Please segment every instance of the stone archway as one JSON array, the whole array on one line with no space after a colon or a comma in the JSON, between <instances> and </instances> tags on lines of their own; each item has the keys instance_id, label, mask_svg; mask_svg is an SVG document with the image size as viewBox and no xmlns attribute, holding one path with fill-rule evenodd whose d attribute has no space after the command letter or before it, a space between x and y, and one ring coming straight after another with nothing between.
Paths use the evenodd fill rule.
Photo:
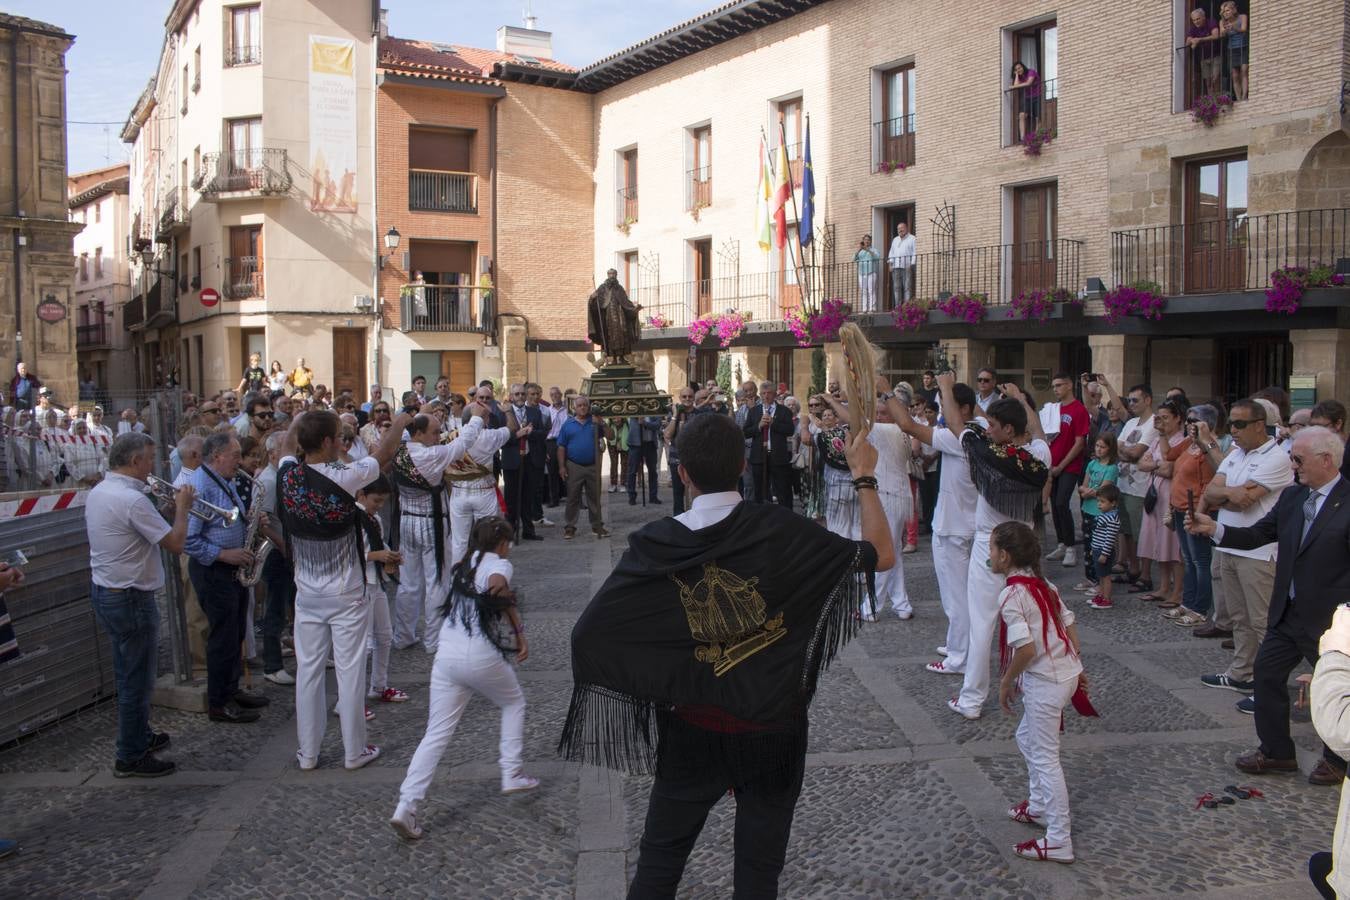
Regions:
<instances>
[{"instance_id":1,"label":"stone archway","mask_svg":"<svg viewBox=\"0 0 1350 900\"><path fill-rule=\"evenodd\" d=\"M1295 208L1301 210L1328 209L1350 209L1350 136L1342 129L1322 138L1309 150L1299 168L1296 181Z\"/></svg>"}]
</instances>

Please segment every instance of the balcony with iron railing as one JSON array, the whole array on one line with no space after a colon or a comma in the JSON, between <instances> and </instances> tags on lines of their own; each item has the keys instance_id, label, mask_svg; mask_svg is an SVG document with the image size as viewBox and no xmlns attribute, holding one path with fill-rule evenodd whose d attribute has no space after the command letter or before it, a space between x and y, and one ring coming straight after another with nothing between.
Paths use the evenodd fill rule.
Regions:
<instances>
[{"instance_id":1,"label":"balcony with iron railing","mask_svg":"<svg viewBox=\"0 0 1350 900\"><path fill-rule=\"evenodd\" d=\"M105 320L76 326L76 340L77 350L92 350L105 348L111 345L111 323Z\"/></svg>"},{"instance_id":2,"label":"balcony with iron railing","mask_svg":"<svg viewBox=\"0 0 1350 900\"><path fill-rule=\"evenodd\" d=\"M257 45L230 45L225 47L223 65L228 68L249 65L261 64L261 47Z\"/></svg>"},{"instance_id":3,"label":"balcony with iron railing","mask_svg":"<svg viewBox=\"0 0 1350 900\"><path fill-rule=\"evenodd\" d=\"M809 299L813 304L830 297L848 302L856 312L877 312L892 309L896 276L882 258L875 263L870 279L856 262L827 265L805 265L796 270L753 273L636 287L633 300L643 305L642 321L658 314L674 327L685 327L696 316L733 309L751 316L751 321L776 321ZM953 293L981 293L990 305L1006 305L1023 292L1063 288L1076 293L1080 286L1082 241L1057 239L1028 243L996 245L916 254L907 272L910 299L930 303Z\"/></svg>"},{"instance_id":4,"label":"balcony with iron railing","mask_svg":"<svg viewBox=\"0 0 1350 900\"><path fill-rule=\"evenodd\" d=\"M265 297L264 284L263 259L258 256L239 256L225 259L226 281L224 287L224 298L230 300L241 300Z\"/></svg>"},{"instance_id":5,"label":"balcony with iron railing","mask_svg":"<svg viewBox=\"0 0 1350 900\"><path fill-rule=\"evenodd\" d=\"M139 294L124 305L122 318L124 329L130 331L143 324L145 320L145 313L144 298Z\"/></svg>"},{"instance_id":6,"label":"balcony with iron railing","mask_svg":"<svg viewBox=\"0 0 1350 900\"><path fill-rule=\"evenodd\" d=\"M193 184L205 200L215 202L224 200L252 198L284 194L290 190L293 183L286 149L255 149L205 154Z\"/></svg>"},{"instance_id":7,"label":"balcony with iron railing","mask_svg":"<svg viewBox=\"0 0 1350 900\"><path fill-rule=\"evenodd\" d=\"M887 172L907 168L915 164L915 115L910 114L873 123L873 140L874 172Z\"/></svg>"},{"instance_id":8,"label":"balcony with iron railing","mask_svg":"<svg viewBox=\"0 0 1350 900\"><path fill-rule=\"evenodd\" d=\"M147 328L156 327L172 322L176 317L177 276L171 272L157 280L145 297L145 316L144 323Z\"/></svg>"},{"instance_id":9,"label":"balcony with iron railing","mask_svg":"<svg viewBox=\"0 0 1350 900\"><path fill-rule=\"evenodd\" d=\"M804 142L796 142L783 145L788 159L788 165L792 188L799 188L802 184L804 161L803 162ZM777 159L776 149L773 158Z\"/></svg>"},{"instance_id":10,"label":"balcony with iron railing","mask_svg":"<svg viewBox=\"0 0 1350 900\"><path fill-rule=\"evenodd\" d=\"M1114 231L1111 236L1112 275L1115 284L1154 283L1168 296L1225 293L1263 290L1269 286L1271 273L1284 267L1336 266L1340 260L1350 259L1350 209L1322 209L1235 216L1223 219Z\"/></svg>"},{"instance_id":11,"label":"balcony with iron railing","mask_svg":"<svg viewBox=\"0 0 1350 900\"><path fill-rule=\"evenodd\" d=\"M712 198L711 165L693 168L687 171L686 190L686 209L694 212L712 205Z\"/></svg>"},{"instance_id":12,"label":"balcony with iron railing","mask_svg":"<svg viewBox=\"0 0 1350 900\"><path fill-rule=\"evenodd\" d=\"M1234 88L1230 53L1222 40L1204 43L1194 47L1182 46L1174 50L1174 65L1173 69L1175 112L1190 111L1199 99L1207 95L1216 101L1225 94L1230 103L1241 99Z\"/></svg>"},{"instance_id":13,"label":"balcony with iron railing","mask_svg":"<svg viewBox=\"0 0 1350 900\"><path fill-rule=\"evenodd\" d=\"M627 228L638 221L638 191L636 186L619 188L616 193L615 221L617 226L621 228Z\"/></svg>"},{"instance_id":14,"label":"balcony with iron railing","mask_svg":"<svg viewBox=\"0 0 1350 900\"><path fill-rule=\"evenodd\" d=\"M442 285L413 283L404 285L400 288L399 320L397 326L402 332L470 332L491 333L496 315L496 303L495 288L475 285Z\"/></svg>"},{"instance_id":15,"label":"balcony with iron railing","mask_svg":"<svg viewBox=\"0 0 1350 900\"><path fill-rule=\"evenodd\" d=\"M440 170L409 168L409 209L415 211L451 212L458 213L476 213L478 209L478 176L474 173Z\"/></svg>"},{"instance_id":16,"label":"balcony with iron railing","mask_svg":"<svg viewBox=\"0 0 1350 900\"><path fill-rule=\"evenodd\" d=\"M181 192L176 187L170 186L165 189L161 197L161 210L156 232L156 239L161 242L187 229L189 223L186 205L182 200Z\"/></svg>"},{"instance_id":17,"label":"balcony with iron railing","mask_svg":"<svg viewBox=\"0 0 1350 900\"><path fill-rule=\"evenodd\" d=\"M1057 137L1057 118L1058 78L1039 81L1034 85L1021 88L1005 88L1003 92L1007 129L1004 147L1022 144L1028 135L1044 130L1050 138Z\"/></svg>"}]
</instances>

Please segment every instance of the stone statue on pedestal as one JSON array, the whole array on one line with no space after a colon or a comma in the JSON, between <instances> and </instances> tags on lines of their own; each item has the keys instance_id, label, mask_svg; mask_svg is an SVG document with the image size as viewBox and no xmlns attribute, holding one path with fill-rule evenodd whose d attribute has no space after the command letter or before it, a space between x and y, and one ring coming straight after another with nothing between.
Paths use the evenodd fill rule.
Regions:
<instances>
[{"instance_id":1,"label":"stone statue on pedestal","mask_svg":"<svg viewBox=\"0 0 1350 900\"><path fill-rule=\"evenodd\" d=\"M631 302L625 289L618 281L616 269L609 269L606 280L588 298L588 335L591 341L602 347L605 364L626 364L635 350L640 329L638 315L642 307Z\"/></svg>"}]
</instances>

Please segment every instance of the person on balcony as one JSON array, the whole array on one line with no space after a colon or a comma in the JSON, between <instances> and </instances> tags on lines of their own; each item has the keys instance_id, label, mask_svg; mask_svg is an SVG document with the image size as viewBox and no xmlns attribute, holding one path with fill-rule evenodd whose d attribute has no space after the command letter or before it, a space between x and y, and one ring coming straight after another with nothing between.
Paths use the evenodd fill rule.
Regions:
<instances>
[{"instance_id":1,"label":"person on balcony","mask_svg":"<svg viewBox=\"0 0 1350 900\"><path fill-rule=\"evenodd\" d=\"M1013 63L1011 70L1012 83L1010 88L1019 92L1013 96L1018 109L1018 130L1017 139L1018 143L1024 142L1027 136L1035 130L1040 117L1041 93L1040 77L1036 69L1029 69L1022 61L1018 60Z\"/></svg>"},{"instance_id":2,"label":"person on balcony","mask_svg":"<svg viewBox=\"0 0 1350 900\"><path fill-rule=\"evenodd\" d=\"M891 275L891 290L893 306L898 307L913 296L912 274L916 255L916 240L909 230L908 224L903 221L897 224L896 236L890 244L887 260Z\"/></svg>"},{"instance_id":3,"label":"person on balcony","mask_svg":"<svg viewBox=\"0 0 1350 900\"><path fill-rule=\"evenodd\" d=\"M875 312L877 307L876 294L877 272L880 255L872 246L871 234L863 236L854 258L857 268L859 291L859 312Z\"/></svg>"},{"instance_id":4,"label":"person on balcony","mask_svg":"<svg viewBox=\"0 0 1350 900\"><path fill-rule=\"evenodd\" d=\"M1193 84L1197 86L1191 90L1194 96L1202 92L1212 95L1218 95L1221 68L1219 56L1220 32L1218 23L1207 15L1203 8L1194 8L1189 15L1189 23L1186 33L1186 46L1190 53Z\"/></svg>"},{"instance_id":5,"label":"person on balcony","mask_svg":"<svg viewBox=\"0 0 1350 900\"><path fill-rule=\"evenodd\" d=\"M1219 31L1223 39L1230 73L1232 80L1233 100L1246 100L1248 92L1248 15L1238 13L1237 4L1231 0L1227 0L1220 7Z\"/></svg>"}]
</instances>

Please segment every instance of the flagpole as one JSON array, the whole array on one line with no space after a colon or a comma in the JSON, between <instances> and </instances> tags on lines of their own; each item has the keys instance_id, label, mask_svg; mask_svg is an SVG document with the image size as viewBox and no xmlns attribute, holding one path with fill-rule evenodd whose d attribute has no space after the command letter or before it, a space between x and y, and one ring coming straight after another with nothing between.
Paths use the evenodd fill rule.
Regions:
<instances>
[{"instance_id":1,"label":"flagpole","mask_svg":"<svg viewBox=\"0 0 1350 900\"><path fill-rule=\"evenodd\" d=\"M800 246L799 243L795 257L792 250L792 241L785 237L785 242L789 258L792 260L799 287L803 284ZM792 183L790 169L790 160L788 162L787 182L794 215L798 222L798 230L800 235L800 214L796 201L796 189ZM784 149L787 145L786 138L785 123L779 120L781 145ZM805 299L809 301L809 294Z\"/></svg>"}]
</instances>

